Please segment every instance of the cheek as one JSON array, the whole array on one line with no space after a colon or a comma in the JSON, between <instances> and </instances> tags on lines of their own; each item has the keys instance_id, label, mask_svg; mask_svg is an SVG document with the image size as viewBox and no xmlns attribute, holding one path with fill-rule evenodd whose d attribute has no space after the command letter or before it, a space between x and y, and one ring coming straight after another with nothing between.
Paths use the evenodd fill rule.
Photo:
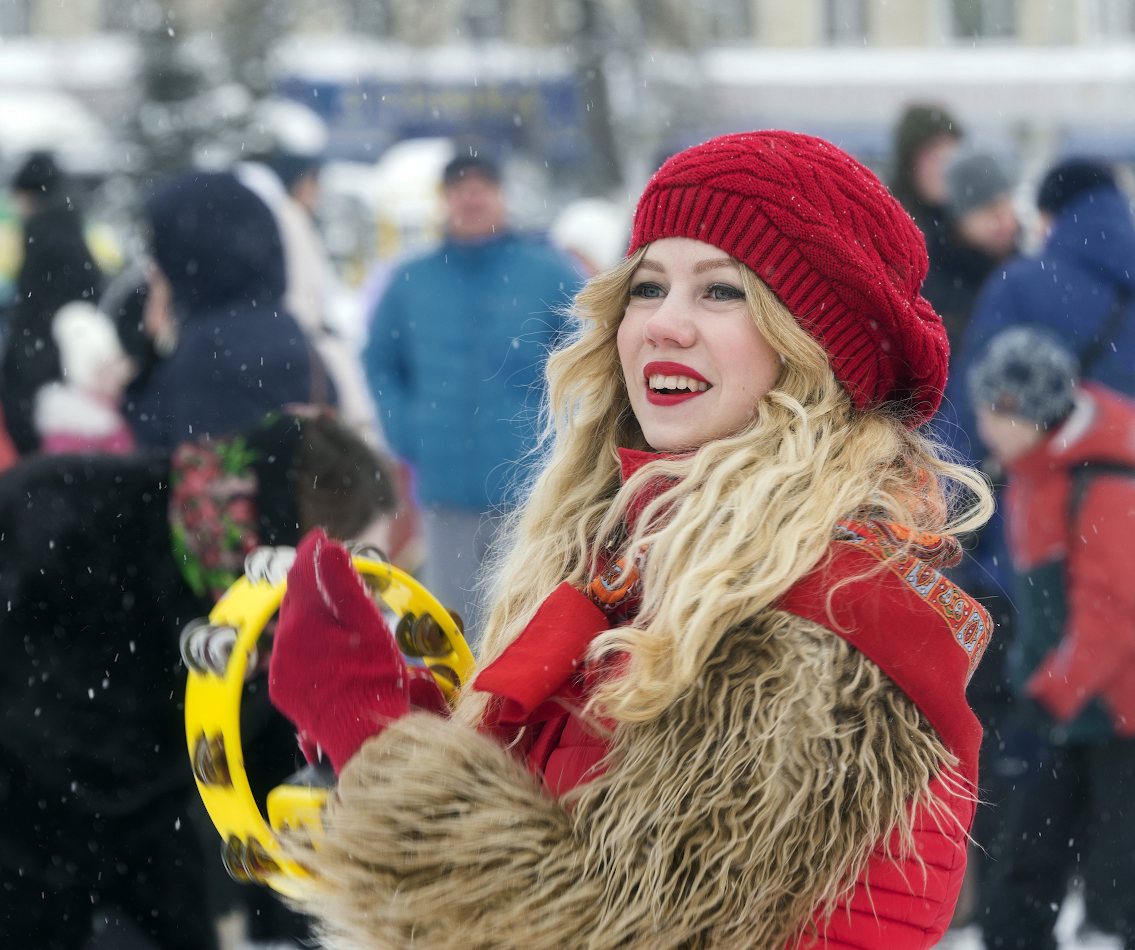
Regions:
<instances>
[{"instance_id":1,"label":"cheek","mask_svg":"<svg viewBox=\"0 0 1135 950\"><path fill-rule=\"evenodd\" d=\"M620 360L625 376L629 378L634 362L642 343L642 335L641 328L636 326L636 320L629 309L620 323L617 333L617 346Z\"/></svg>"},{"instance_id":2,"label":"cheek","mask_svg":"<svg viewBox=\"0 0 1135 950\"><path fill-rule=\"evenodd\" d=\"M720 369L723 381L731 392L731 396L749 408L775 386L781 371L780 357L746 316L731 332L723 335L716 345L717 364Z\"/></svg>"}]
</instances>

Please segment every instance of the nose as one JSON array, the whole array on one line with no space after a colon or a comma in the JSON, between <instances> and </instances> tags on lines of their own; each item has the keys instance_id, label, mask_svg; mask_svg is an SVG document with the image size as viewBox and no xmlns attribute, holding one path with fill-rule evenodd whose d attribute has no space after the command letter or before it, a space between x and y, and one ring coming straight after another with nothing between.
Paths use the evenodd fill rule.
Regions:
<instances>
[{"instance_id":1,"label":"nose","mask_svg":"<svg viewBox=\"0 0 1135 950\"><path fill-rule=\"evenodd\" d=\"M687 348L693 345L696 339L696 329L692 314L672 290L659 307L653 312L644 325L644 338L647 342L659 347L672 346Z\"/></svg>"}]
</instances>

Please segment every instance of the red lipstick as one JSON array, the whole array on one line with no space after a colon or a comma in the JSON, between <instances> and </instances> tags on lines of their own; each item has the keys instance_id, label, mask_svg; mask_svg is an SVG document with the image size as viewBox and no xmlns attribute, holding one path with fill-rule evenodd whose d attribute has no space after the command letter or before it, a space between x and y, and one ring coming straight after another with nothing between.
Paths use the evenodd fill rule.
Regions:
<instances>
[{"instance_id":1,"label":"red lipstick","mask_svg":"<svg viewBox=\"0 0 1135 950\"><path fill-rule=\"evenodd\" d=\"M699 382L709 383L701 374L686 365L670 361L652 361L644 366L643 373L647 391L647 399L652 405L669 406L684 402L701 395L708 390L698 391L683 391L672 393L660 393L651 389L649 385L649 378L653 375L658 374L666 376L684 376Z\"/></svg>"}]
</instances>

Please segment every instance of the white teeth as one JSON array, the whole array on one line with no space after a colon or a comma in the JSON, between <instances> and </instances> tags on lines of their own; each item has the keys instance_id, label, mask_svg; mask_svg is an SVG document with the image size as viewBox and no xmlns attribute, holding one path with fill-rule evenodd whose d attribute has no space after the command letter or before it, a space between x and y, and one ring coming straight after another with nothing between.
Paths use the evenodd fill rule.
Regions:
<instances>
[{"instance_id":1,"label":"white teeth","mask_svg":"<svg viewBox=\"0 0 1135 950\"><path fill-rule=\"evenodd\" d=\"M649 377L648 384L652 390L679 390L684 389L694 392L703 392L709 388L709 383L681 375L673 376L665 376L661 374L653 374Z\"/></svg>"}]
</instances>

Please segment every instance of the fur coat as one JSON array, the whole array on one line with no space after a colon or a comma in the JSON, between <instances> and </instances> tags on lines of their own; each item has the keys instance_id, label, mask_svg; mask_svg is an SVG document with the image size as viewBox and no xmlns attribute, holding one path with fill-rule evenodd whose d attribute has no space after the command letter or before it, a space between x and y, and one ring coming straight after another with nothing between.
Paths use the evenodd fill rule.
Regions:
<instances>
[{"instance_id":1,"label":"fur coat","mask_svg":"<svg viewBox=\"0 0 1135 950\"><path fill-rule=\"evenodd\" d=\"M317 878L305 908L320 920L328 946L353 950L541 948L736 948L778 950L790 944L908 950L932 946L948 924L964 871L966 841L974 810L975 766L980 730L964 701L964 683L988 637L988 617L902 540L898 554L863 528L841 528L831 560L791 591L781 605L734 629L722 640L694 683L655 721L617 724L598 768L566 796L551 795L516 753L495 737L421 712L400 720L366 743L344 769L315 842L290 841ZM841 593L833 617L826 595L839 579ZM821 600L831 627L816 621Z\"/></svg>"},{"instance_id":2,"label":"fur coat","mask_svg":"<svg viewBox=\"0 0 1135 950\"><path fill-rule=\"evenodd\" d=\"M974 812L981 727L966 703L965 688L991 636L985 610L938 571L959 553L950 540L879 522L847 521L836 525L827 557L768 609L726 633L691 684L662 714L647 722L599 722L581 712L596 681L579 661L598 632L636 613L637 581L612 564L583 592L561 584L504 652L480 672L472 688L491 695L478 729L426 713L411 714L365 743L344 768L315 840L288 839L317 877L304 909L318 918L327 946L341 950L710 950L772 950L817 944L832 950L924 950L939 941L957 901ZM657 456L620 449L624 478Z\"/></svg>"}]
</instances>

